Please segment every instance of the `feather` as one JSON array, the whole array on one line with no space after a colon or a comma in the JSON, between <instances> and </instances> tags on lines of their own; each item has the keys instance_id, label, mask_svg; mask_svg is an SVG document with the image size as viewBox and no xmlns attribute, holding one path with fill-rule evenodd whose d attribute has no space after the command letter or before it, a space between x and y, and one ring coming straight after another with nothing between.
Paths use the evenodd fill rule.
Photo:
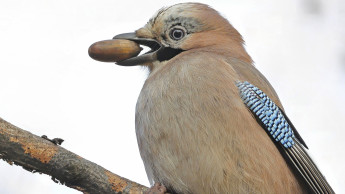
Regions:
<instances>
[{"instance_id":1,"label":"feather","mask_svg":"<svg viewBox=\"0 0 345 194\"><path fill-rule=\"evenodd\" d=\"M307 147L304 141L301 137L284 112L263 92L258 88L246 81L244 82L237 81L236 85L239 89L241 98L246 106L253 114L257 120L276 144L278 148L285 157L287 161L300 175L313 193L334 193L331 187L316 165L305 150Z\"/></svg>"}]
</instances>

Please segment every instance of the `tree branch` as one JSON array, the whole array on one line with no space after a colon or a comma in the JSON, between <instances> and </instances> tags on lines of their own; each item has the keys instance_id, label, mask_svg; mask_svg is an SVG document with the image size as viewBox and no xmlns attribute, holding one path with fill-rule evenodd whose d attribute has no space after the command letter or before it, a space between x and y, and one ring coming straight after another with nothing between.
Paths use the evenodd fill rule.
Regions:
<instances>
[{"instance_id":1,"label":"tree branch","mask_svg":"<svg viewBox=\"0 0 345 194\"><path fill-rule=\"evenodd\" d=\"M81 157L43 138L21 129L11 124L0 118L0 158L11 164L16 164L31 172L38 172L50 175L54 182L59 182L71 188L87 193L142 193L148 188L144 186L126 179L114 174L100 166Z\"/></svg>"}]
</instances>

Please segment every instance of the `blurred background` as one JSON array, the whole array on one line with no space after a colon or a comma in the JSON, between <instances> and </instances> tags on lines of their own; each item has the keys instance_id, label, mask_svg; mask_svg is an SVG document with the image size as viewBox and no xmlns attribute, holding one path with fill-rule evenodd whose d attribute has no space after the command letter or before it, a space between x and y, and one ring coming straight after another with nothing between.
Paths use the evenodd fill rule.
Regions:
<instances>
[{"instance_id":1,"label":"blurred background","mask_svg":"<svg viewBox=\"0 0 345 194\"><path fill-rule=\"evenodd\" d=\"M0 117L19 127L38 135L47 135L52 138L59 137L64 139L63 147L124 177L148 186L146 175L137 147L134 125L134 116L136 100L148 71L139 67L121 67L111 63L103 63L92 60L87 52L89 46L98 40L110 39L116 34L133 31L144 25L153 14L161 7L183 2L174 0L165 1L151 0L142 1L88 0L63 0L55 1L33 0L1 0L0 5ZM244 37L247 50L255 62L255 66L265 75L277 91L289 117L310 148L310 153L337 193L345 193L345 166L345 131L345 1L337 0L259 0L200 0L216 9L234 25ZM39 194L43 193L64 194L81 193L74 190L55 183L46 175L33 174L17 166L11 166L0 160L0 194Z\"/></svg>"}]
</instances>

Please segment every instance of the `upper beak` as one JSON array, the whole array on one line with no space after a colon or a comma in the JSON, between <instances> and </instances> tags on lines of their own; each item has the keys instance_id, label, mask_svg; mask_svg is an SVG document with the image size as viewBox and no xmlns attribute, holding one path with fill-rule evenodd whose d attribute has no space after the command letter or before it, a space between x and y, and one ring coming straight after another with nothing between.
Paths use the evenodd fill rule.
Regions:
<instances>
[{"instance_id":1,"label":"upper beak","mask_svg":"<svg viewBox=\"0 0 345 194\"><path fill-rule=\"evenodd\" d=\"M144 54L134 57L118 62L117 63L118 65L125 66L133 66L151 62L157 60L157 55L158 51L163 49L164 48L160 43L153 39L143 38L141 38L137 37L135 33L126 33L122 34L119 34L112 38L115 39L124 39L133 41L141 45L148 46L151 50L147 52Z\"/></svg>"}]
</instances>

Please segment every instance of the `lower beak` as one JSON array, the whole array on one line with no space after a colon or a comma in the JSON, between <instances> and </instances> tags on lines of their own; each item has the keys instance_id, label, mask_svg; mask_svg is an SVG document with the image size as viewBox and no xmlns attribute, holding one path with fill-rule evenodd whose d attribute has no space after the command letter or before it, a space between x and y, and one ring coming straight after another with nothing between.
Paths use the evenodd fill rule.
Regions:
<instances>
[{"instance_id":1,"label":"lower beak","mask_svg":"<svg viewBox=\"0 0 345 194\"><path fill-rule=\"evenodd\" d=\"M157 60L157 53L164 48L160 43L153 39L143 38L141 38L137 37L135 33L126 33L122 34L119 34L112 38L115 39L124 39L132 41L137 43L138 44L146 46L150 48L151 50L141 55L134 57L118 62L117 63L118 65L125 66L131 66L142 65L146 63L150 63Z\"/></svg>"}]
</instances>

